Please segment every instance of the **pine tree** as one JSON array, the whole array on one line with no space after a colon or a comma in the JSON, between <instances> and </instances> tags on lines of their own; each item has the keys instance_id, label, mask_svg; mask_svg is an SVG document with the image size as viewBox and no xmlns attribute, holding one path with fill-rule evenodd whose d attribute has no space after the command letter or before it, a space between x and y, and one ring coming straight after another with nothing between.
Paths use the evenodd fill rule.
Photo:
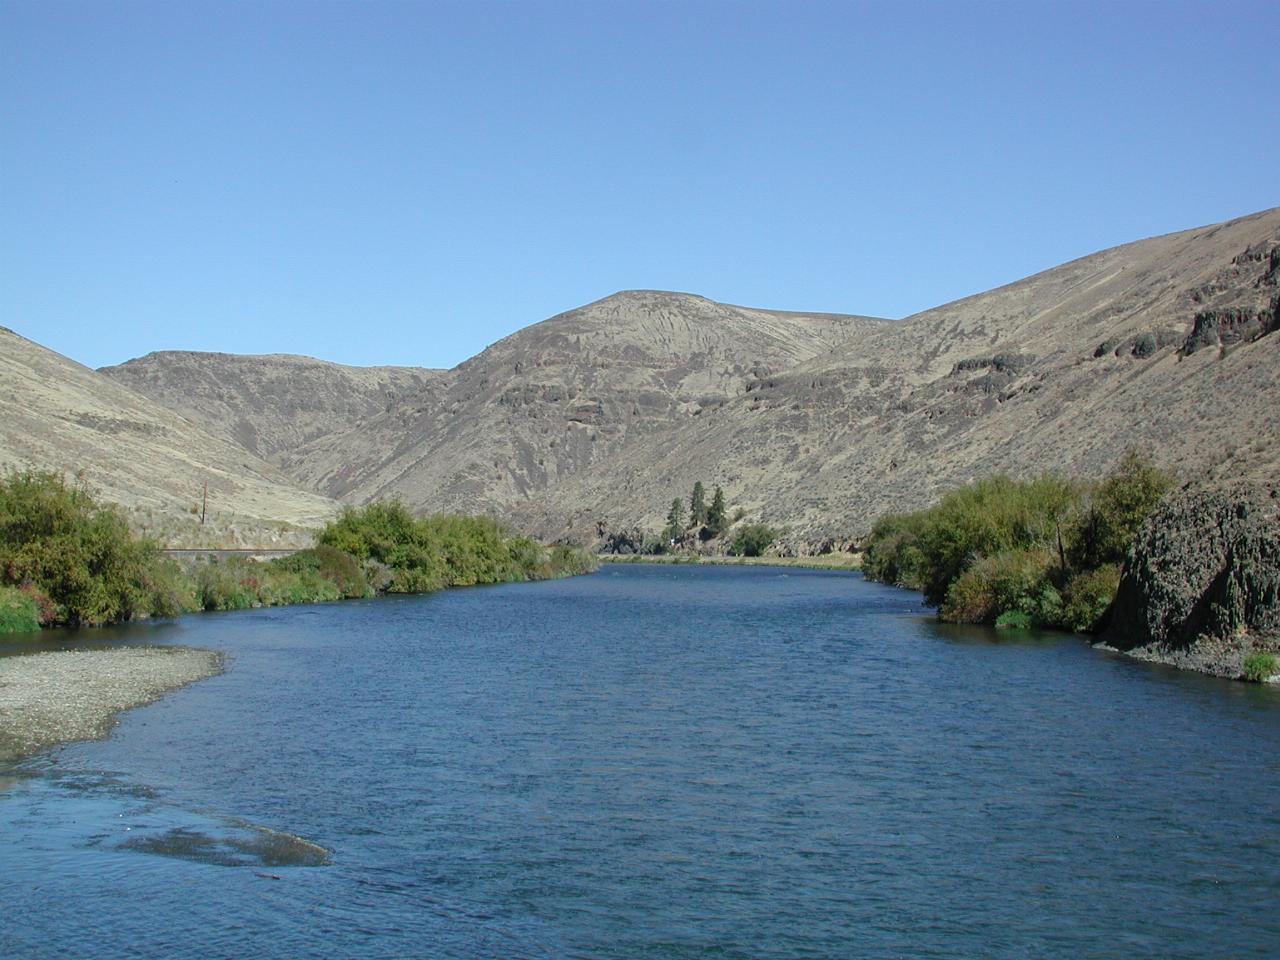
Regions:
<instances>
[{"instance_id":1,"label":"pine tree","mask_svg":"<svg viewBox=\"0 0 1280 960\"><path fill-rule=\"evenodd\" d=\"M690 501L689 526L701 526L707 522L707 508L705 500L705 491L702 481L697 481L694 485Z\"/></svg>"},{"instance_id":2,"label":"pine tree","mask_svg":"<svg viewBox=\"0 0 1280 960\"><path fill-rule=\"evenodd\" d=\"M711 537L719 537L726 529L726 506L723 492L721 488L716 485L712 502L707 512L706 526Z\"/></svg>"},{"instance_id":3,"label":"pine tree","mask_svg":"<svg viewBox=\"0 0 1280 960\"><path fill-rule=\"evenodd\" d=\"M683 506L682 501L678 498L674 498L667 519L667 526L664 530L664 537L669 541L675 541L682 535L685 529Z\"/></svg>"}]
</instances>

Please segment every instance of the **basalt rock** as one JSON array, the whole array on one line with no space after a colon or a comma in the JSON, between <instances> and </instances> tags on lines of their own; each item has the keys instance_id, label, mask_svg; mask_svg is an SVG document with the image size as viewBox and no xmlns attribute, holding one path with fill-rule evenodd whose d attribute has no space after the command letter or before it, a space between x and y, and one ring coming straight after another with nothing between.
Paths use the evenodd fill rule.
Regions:
<instances>
[{"instance_id":1,"label":"basalt rock","mask_svg":"<svg viewBox=\"0 0 1280 960\"><path fill-rule=\"evenodd\" d=\"M1186 338L1181 349L1182 355L1187 356L1206 346L1227 346L1231 344L1256 340L1280 328L1280 297L1275 297L1269 306L1256 310L1237 308L1199 311L1194 317L1192 332Z\"/></svg>"},{"instance_id":2,"label":"basalt rock","mask_svg":"<svg viewBox=\"0 0 1280 960\"><path fill-rule=\"evenodd\" d=\"M1210 488L1185 487L1166 500L1143 525L1128 558L1102 642L1135 655L1227 676L1240 676L1242 658L1254 650L1280 651L1280 485L1236 483Z\"/></svg>"}]
</instances>

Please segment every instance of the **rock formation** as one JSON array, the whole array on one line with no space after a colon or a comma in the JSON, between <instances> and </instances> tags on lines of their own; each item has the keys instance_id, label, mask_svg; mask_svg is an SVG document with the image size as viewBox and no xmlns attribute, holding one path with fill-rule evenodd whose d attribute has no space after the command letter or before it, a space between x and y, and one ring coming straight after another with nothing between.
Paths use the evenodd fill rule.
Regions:
<instances>
[{"instance_id":1,"label":"rock formation","mask_svg":"<svg viewBox=\"0 0 1280 960\"><path fill-rule=\"evenodd\" d=\"M1227 676L1240 676L1242 660L1253 651L1280 653L1280 485L1239 482L1212 487L1191 485L1168 497L1145 522L1130 553L1102 642L1137 656Z\"/></svg>"}]
</instances>

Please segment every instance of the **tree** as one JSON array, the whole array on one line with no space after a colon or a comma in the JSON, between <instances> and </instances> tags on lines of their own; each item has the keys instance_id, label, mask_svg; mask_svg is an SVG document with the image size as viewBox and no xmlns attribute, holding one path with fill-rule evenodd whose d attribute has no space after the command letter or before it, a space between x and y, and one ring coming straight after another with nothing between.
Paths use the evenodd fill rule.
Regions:
<instances>
[{"instance_id":1,"label":"tree","mask_svg":"<svg viewBox=\"0 0 1280 960\"><path fill-rule=\"evenodd\" d=\"M1176 481L1171 475L1156 467L1143 454L1131 449L1124 454L1113 470L1097 487L1087 510L1080 515L1075 527L1070 560L1077 569L1093 569L1109 563L1122 563L1142 523Z\"/></svg>"},{"instance_id":2,"label":"tree","mask_svg":"<svg viewBox=\"0 0 1280 960\"><path fill-rule=\"evenodd\" d=\"M720 487L716 485L712 502L707 511L706 527L711 538L718 537L725 532L727 513L723 491Z\"/></svg>"},{"instance_id":3,"label":"tree","mask_svg":"<svg viewBox=\"0 0 1280 960\"><path fill-rule=\"evenodd\" d=\"M667 525L664 531L664 537L669 541L675 541L682 535L685 529L683 506L682 501L678 498L674 498L667 519Z\"/></svg>"},{"instance_id":4,"label":"tree","mask_svg":"<svg viewBox=\"0 0 1280 960\"><path fill-rule=\"evenodd\" d=\"M697 481L694 485L690 501L689 526L701 526L707 522L707 510L704 487L702 481Z\"/></svg>"},{"instance_id":5,"label":"tree","mask_svg":"<svg viewBox=\"0 0 1280 960\"><path fill-rule=\"evenodd\" d=\"M730 553L737 556L756 557L761 556L764 552L777 538L777 531L764 523L752 523L745 525L738 530L729 549Z\"/></svg>"},{"instance_id":6,"label":"tree","mask_svg":"<svg viewBox=\"0 0 1280 960\"><path fill-rule=\"evenodd\" d=\"M26 470L0 476L0 583L33 591L51 604L40 618L46 622L76 626L112 623L147 615L173 617L190 606L176 563L164 557L157 542L134 536L118 507L97 502L81 482L69 486L59 474Z\"/></svg>"}]
</instances>

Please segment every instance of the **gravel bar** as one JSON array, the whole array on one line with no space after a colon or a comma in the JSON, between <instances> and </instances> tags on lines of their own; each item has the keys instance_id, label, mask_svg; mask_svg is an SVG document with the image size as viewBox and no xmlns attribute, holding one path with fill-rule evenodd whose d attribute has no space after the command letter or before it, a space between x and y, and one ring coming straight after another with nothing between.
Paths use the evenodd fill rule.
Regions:
<instances>
[{"instance_id":1,"label":"gravel bar","mask_svg":"<svg viewBox=\"0 0 1280 960\"><path fill-rule=\"evenodd\" d=\"M103 738L109 733L119 712L158 700L163 694L222 671L224 657L215 651L178 647L150 647L103 650L42 652L30 655L0 658L0 762L12 761L65 742Z\"/></svg>"}]
</instances>

